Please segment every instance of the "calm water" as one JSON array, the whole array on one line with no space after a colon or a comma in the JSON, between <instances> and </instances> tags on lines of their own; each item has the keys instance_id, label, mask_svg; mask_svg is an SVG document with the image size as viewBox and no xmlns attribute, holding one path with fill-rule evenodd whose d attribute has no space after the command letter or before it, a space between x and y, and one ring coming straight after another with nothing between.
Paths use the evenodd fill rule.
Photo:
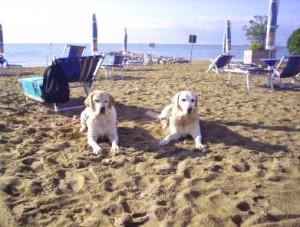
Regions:
<instances>
[{"instance_id":1,"label":"calm water","mask_svg":"<svg viewBox=\"0 0 300 227\"><path fill-rule=\"evenodd\" d=\"M20 64L24 66L45 66L49 64L53 56L60 57L64 48L64 44L6 44L4 48L5 48L5 57L10 64ZM148 44L128 44L128 50L132 52L143 53L149 53L160 56L177 57L182 57L189 60L191 51L191 45L187 44L156 44L155 48L150 48ZM194 45L193 50L193 60L203 60L212 59L216 57L220 52L221 54L222 46L220 45ZM122 50L122 44L99 44L99 51L102 52L118 51ZM235 57L235 59L243 59L243 52L246 48L246 46L233 46L231 52ZM277 57L279 58L284 55L288 55L288 51L286 47L277 47ZM85 44L87 48L84 53L84 55L90 55L91 53L89 44Z\"/></svg>"}]
</instances>

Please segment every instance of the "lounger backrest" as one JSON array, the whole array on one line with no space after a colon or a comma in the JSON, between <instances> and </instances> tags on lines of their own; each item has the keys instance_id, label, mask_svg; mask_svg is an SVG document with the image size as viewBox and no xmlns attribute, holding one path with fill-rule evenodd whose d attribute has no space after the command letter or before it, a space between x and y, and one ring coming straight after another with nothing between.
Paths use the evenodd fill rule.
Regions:
<instances>
[{"instance_id":1,"label":"lounger backrest","mask_svg":"<svg viewBox=\"0 0 300 227\"><path fill-rule=\"evenodd\" d=\"M7 62L5 58L1 56L0 57L0 63L1 65Z\"/></svg>"},{"instance_id":2,"label":"lounger backrest","mask_svg":"<svg viewBox=\"0 0 300 227\"><path fill-rule=\"evenodd\" d=\"M222 68L230 63L231 60L233 56L231 55L219 55L216 60L215 63L217 67L218 68Z\"/></svg>"},{"instance_id":3,"label":"lounger backrest","mask_svg":"<svg viewBox=\"0 0 300 227\"><path fill-rule=\"evenodd\" d=\"M300 73L300 56L289 56L287 61L286 66L280 74L280 77L283 78L293 77Z\"/></svg>"},{"instance_id":4,"label":"lounger backrest","mask_svg":"<svg viewBox=\"0 0 300 227\"><path fill-rule=\"evenodd\" d=\"M85 48L87 47L83 46L75 45L70 44L66 44L66 45L63 52L62 57L74 58L81 57Z\"/></svg>"},{"instance_id":5,"label":"lounger backrest","mask_svg":"<svg viewBox=\"0 0 300 227\"><path fill-rule=\"evenodd\" d=\"M111 55L105 55L104 59L103 60L103 64L101 65L105 66L108 66L113 65L114 59L115 58Z\"/></svg>"},{"instance_id":6,"label":"lounger backrest","mask_svg":"<svg viewBox=\"0 0 300 227\"><path fill-rule=\"evenodd\" d=\"M120 66L122 66L124 61L124 57L126 56L120 55L116 55L115 54L114 59L113 65Z\"/></svg>"},{"instance_id":7,"label":"lounger backrest","mask_svg":"<svg viewBox=\"0 0 300 227\"><path fill-rule=\"evenodd\" d=\"M67 57L73 57L71 58L75 57L79 57L82 56L83 52L85 48L86 47L78 46L72 46L70 47L69 56Z\"/></svg>"},{"instance_id":8,"label":"lounger backrest","mask_svg":"<svg viewBox=\"0 0 300 227\"><path fill-rule=\"evenodd\" d=\"M96 56L90 56L75 58L60 58L56 60L61 66L68 81L69 82L88 82L92 80L95 71L100 58L102 58L102 56L98 55Z\"/></svg>"}]
</instances>

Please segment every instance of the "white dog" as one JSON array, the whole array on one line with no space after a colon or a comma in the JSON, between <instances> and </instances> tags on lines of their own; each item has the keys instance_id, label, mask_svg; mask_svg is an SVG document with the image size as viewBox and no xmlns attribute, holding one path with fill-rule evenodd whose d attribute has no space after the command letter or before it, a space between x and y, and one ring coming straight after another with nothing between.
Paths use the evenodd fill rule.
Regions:
<instances>
[{"instance_id":1,"label":"white dog","mask_svg":"<svg viewBox=\"0 0 300 227\"><path fill-rule=\"evenodd\" d=\"M119 152L118 139L117 129L116 125L117 121L117 115L116 111L114 107L114 99L109 93L104 91L96 90L89 94L85 101L86 106L85 110L81 114L80 120L81 122L81 127L80 131L87 129L88 144L92 147L93 153L98 154L102 153L102 148L98 145L97 140L100 137L106 136L112 144L111 151L118 153Z\"/></svg>"},{"instance_id":2,"label":"white dog","mask_svg":"<svg viewBox=\"0 0 300 227\"><path fill-rule=\"evenodd\" d=\"M176 94L171 100L171 104L167 106L163 109L159 115L155 113L148 111L146 114L151 117L161 120L163 128L167 128L169 130L169 134L162 140L160 141L159 145L167 145L172 141L188 135L192 136L195 142L195 149L201 149L205 147L202 143L202 137L200 127L199 116L197 112L197 96L189 91L183 91Z\"/></svg>"}]
</instances>

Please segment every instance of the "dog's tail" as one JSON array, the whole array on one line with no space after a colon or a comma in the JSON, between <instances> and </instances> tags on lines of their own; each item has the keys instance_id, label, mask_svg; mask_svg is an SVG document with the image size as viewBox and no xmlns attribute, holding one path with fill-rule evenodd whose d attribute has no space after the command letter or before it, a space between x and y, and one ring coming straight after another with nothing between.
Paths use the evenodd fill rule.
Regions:
<instances>
[{"instance_id":1,"label":"dog's tail","mask_svg":"<svg viewBox=\"0 0 300 227\"><path fill-rule=\"evenodd\" d=\"M159 115L161 115L153 111L148 111L144 114L147 116L157 120L160 120Z\"/></svg>"}]
</instances>

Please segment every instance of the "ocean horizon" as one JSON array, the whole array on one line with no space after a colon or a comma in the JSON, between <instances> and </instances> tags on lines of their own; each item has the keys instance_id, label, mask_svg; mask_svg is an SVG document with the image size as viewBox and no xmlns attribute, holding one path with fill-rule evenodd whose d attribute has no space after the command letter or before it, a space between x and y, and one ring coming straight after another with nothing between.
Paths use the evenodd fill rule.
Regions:
<instances>
[{"instance_id":1,"label":"ocean horizon","mask_svg":"<svg viewBox=\"0 0 300 227\"><path fill-rule=\"evenodd\" d=\"M19 64L27 67L46 66L51 64L52 59L61 57L65 44L61 43L33 43L29 44L5 44L4 56L10 64ZM182 57L190 61L191 53L191 44L156 44L154 48L152 48L147 44L128 44L128 51L136 53L146 53L158 56L173 57ZM213 59L222 52L222 45L211 45L197 44L193 46L192 61ZM98 52L102 53L122 51L123 47L123 44L112 44L105 43L101 44L98 44ZM230 53L234 55L234 59L239 60L243 60L243 51L249 46L243 45L233 45ZM284 55L289 55L287 47L283 46L278 46L276 52L277 59ZM79 45L84 45L86 48L83 55L91 55L91 45L86 43L79 43Z\"/></svg>"}]
</instances>

